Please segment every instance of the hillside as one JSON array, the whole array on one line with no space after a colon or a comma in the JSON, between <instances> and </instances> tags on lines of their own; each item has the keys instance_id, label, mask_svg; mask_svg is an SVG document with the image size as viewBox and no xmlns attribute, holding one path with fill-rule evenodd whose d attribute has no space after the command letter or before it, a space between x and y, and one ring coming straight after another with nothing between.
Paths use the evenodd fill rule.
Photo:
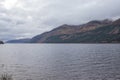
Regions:
<instances>
[{"instance_id":1,"label":"hillside","mask_svg":"<svg viewBox=\"0 0 120 80\"><path fill-rule=\"evenodd\" d=\"M107 20L108 19L100 21L97 20L88 22L88 23L80 25L68 25L66 24L52 30L36 36L31 39L31 43L116 43L120 42L120 19L119 19L115 21Z\"/></svg>"}]
</instances>

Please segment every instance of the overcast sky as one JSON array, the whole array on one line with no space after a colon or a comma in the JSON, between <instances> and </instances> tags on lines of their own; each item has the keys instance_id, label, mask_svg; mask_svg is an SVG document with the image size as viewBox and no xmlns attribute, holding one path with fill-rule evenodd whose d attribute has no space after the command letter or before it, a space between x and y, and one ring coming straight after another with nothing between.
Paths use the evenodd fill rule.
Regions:
<instances>
[{"instance_id":1,"label":"overcast sky","mask_svg":"<svg viewBox=\"0 0 120 80\"><path fill-rule=\"evenodd\" d=\"M3 40L7 40L25 38L29 38L42 33L46 31L48 31L63 24L75 24L77 25L82 23L87 22L91 20L100 20L108 18L111 19L119 18L120 14L120 0L0 0L0 39Z\"/></svg>"}]
</instances>

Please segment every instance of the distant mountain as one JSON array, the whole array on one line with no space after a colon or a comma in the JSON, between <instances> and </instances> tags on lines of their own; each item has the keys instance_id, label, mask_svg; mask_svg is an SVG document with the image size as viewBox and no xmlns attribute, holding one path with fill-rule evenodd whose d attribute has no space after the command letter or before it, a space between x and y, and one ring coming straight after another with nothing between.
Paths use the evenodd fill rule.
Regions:
<instances>
[{"instance_id":1,"label":"distant mountain","mask_svg":"<svg viewBox=\"0 0 120 80\"><path fill-rule=\"evenodd\" d=\"M4 42L2 41L0 41L0 44L4 44Z\"/></svg>"},{"instance_id":2,"label":"distant mountain","mask_svg":"<svg viewBox=\"0 0 120 80\"><path fill-rule=\"evenodd\" d=\"M36 36L32 38L30 42L33 43L116 43L120 42L120 19L119 19L115 21L113 21L106 19L107 20L103 20L101 21L97 20L91 21L85 24L79 25L68 25L66 24L56 28L48 32L46 32L42 34Z\"/></svg>"},{"instance_id":3,"label":"distant mountain","mask_svg":"<svg viewBox=\"0 0 120 80\"><path fill-rule=\"evenodd\" d=\"M24 39L22 39L10 40L5 43L29 43L30 41L30 39L28 38Z\"/></svg>"},{"instance_id":4,"label":"distant mountain","mask_svg":"<svg viewBox=\"0 0 120 80\"><path fill-rule=\"evenodd\" d=\"M48 32L46 32L42 34L36 36L31 39L25 39L11 40L6 42L9 43L120 43L120 19L113 21L106 19L104 20L97 20L91 21L85 24L79 25L69 25L65 24L58 27Z\"/></svg>"}]
</instances>

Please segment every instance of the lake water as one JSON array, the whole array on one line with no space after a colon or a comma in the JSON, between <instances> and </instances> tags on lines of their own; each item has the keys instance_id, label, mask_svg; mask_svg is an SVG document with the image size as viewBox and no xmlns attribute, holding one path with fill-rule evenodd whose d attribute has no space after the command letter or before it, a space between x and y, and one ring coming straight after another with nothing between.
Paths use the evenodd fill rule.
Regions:
<instances>
[{"instance_id":1,"label":"lake water","mask_svg":"<svg viewBox=\"0 0 120 80\"><path fill-rule=\"evenodd\" d=\"M6 44L4 45L0 45L0 75L5 73L12 74L14 79L15 80L120 80L120 44Z\"/></svg>"}]
</instances>

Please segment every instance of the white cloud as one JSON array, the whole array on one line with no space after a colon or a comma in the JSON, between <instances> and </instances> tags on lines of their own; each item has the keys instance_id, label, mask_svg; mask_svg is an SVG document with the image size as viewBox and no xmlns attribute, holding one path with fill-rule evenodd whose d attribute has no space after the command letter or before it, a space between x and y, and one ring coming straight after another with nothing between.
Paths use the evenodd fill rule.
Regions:
<instances>
[{"instance_id":1,"label":"white cloud","mask_svg":"<svg viewBox=\"0 0 120 80\"><path fill-rule=\"evenodd\" d=\"M6 0L2 3L3 5L6 9L10 9L14 7L16 4L18 0L11 0L13 1L9 0Z\"/></svg>"}]
</instances>

